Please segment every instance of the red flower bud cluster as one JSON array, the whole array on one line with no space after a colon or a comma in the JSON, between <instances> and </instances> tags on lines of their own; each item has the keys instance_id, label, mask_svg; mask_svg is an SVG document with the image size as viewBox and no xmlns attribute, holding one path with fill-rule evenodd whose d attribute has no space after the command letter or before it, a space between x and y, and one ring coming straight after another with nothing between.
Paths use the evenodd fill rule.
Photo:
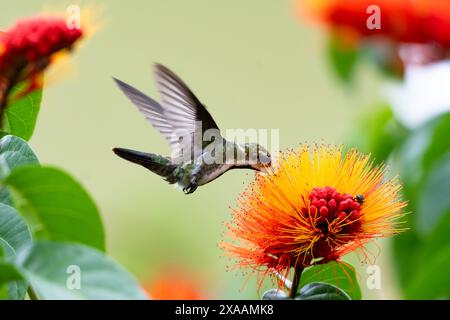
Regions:
<instances>
[{"instance_id":1,"label":"red flower bud cluster","mask_svg":"<svg viewBox=\"0 0 450 320\"><path fill-rule=\"evenodd\" d=\"M327 238L334 233L340 235L340 240L345 242L353 239L354 235L362 231L361 222L361 204L351 195L346 193L342 194L336 191L333 187L328 186L321 188L314 188L309 195L310 205L302 207L301 211L305 219L309 219L313 221L314 227L320 234L320 238L317 242L313 252L313 256L326 257L333 253L333 249Z\"/></svg>"},{"instance_id":2,"label":"red flower bud cluster","mask_svg":"<svg viewBox=\"0 0 450 320\"><path fill-rule=\"evenodd\" d=\"M48 58L53 54L65 48L71 48L75 41L82 36L82 30L68 27L64 19L52 17L39 17L16 22L18 23L0 37L0 71L12 66L18 66Z\"/></svg>"},{"instance_id":3,"label":"red flower bud cluster","mask_svg":"<svg viewBox=\"0 0 450 320\"><path fill-rule=\"evenodd\" d=\"M19 21L11 28L4 33L0 33L0 122L12 88L18 83L23 81L27 81L27 86L19 96L22 96L42 86L42 76L43 72L52 61L51 59L54 54L64 49L71 49L75 43L83 34L81 29L73 28L69 27L64 19L59 17L35 17Z\"/></svg>"},{"instance_id":4,"label":"red flower bud cluster","mask_svg":"<svg viewBox=\"0 0 450 320\"><path fill-rule=\"evenodd\" d=\"M342 220L346 219L354 222L358 219L361 208L361 204L355 200L353 196L348 194L341 194L331 187L328 186L324 188L314 188L309 196L310 202L309 210L306 206L302 208L302 212L306 215L310 214L314 219L318 219L318 223L331 222L337 219Z\"/></svg>"}]
</instances>

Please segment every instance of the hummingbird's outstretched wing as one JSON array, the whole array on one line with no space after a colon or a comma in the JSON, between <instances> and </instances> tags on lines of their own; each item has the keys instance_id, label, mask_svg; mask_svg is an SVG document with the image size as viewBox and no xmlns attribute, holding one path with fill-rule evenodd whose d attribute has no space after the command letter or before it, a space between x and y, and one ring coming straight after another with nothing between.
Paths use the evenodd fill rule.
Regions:
<instances>
[{"instance_id":1,"label":"hummingbird's outstretched wing","mask_svg":"<svg viewBox=\"0 0 450 320\"><path fill-rule=\"evenodd\" d=\"M204 149L212 141L203 141L203 134L206 130L215 129L220 134L218 126L206 108L193 93L185 83L173 72L166 67L160 64L155 64L155 71L157 86L162 98L161 104L164 110L164 113L174 130L180 138L179 147L183 150L191 150L191 153L199 152L198 148ZM201 144L194 144L194 137L197 133L202 142Z\"/></svg>"},{"instance_id":2,"label":"hummingbird's outstretched wing","mask_svg":"<svg viewBox=\"0 0 450 320\"><path fill-rule=\"evenodd\" d=\"M116 83L121 90L131 101L151 124L156 129L166 138L173 152L179 149L179 138L173 133L174 131L166 116L162 107L158 102L130 85L118 79L113 78Z\"/></svg>"},{"instance_id":3,"label":"hummingbird's outstretched wing","mask_svg":"<svg viewBox=\"0 0 450 320\"><path fill-rule=\"evenodd\" d=\"M115 78L114 79L118 86L122 91L132 102L144 116L168 141L172 151L171 156L174 161L183 161L193 159L193 155L199 155L204 148L212 142L210 141L203 141L203 134L206 130L213 129L219 131L218 127L211 115L182 80L167 68L159 64L155 64L155 71L158 90L160 91L162 98L161 104L130 85L122 81ZM201 143L195 144L194 137L198 134L198 138ZM188 151L188 155L183 153Z\"/></svg>"}]
</instances>

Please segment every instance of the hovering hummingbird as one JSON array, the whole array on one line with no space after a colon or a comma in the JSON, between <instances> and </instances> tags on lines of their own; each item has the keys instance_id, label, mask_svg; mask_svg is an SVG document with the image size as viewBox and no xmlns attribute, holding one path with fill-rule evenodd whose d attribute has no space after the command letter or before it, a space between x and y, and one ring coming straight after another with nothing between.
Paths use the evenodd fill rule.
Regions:
<instances>
[{"instance_id":1,"label":"hovering hummingbird","mask_svg":"<svg viewBox=\"0 0 450 320\"><path fill-rule=\"evenodd\" d=\"M118 86L137 108L141 113L168 141L172 152L170 157L120 148L113 148L114 153L124 159L140 165L161 176L171 184L177 184L185 194L193 193L199 186L207 184L231 169L246 168L261 171L271 166L271 157L268 151L258 144L254 143L237 143L228 141L221 136L218 126L206 108L182 80L173 72L161 64L155 64L155 74L158 90L162 99L161 104L133 87L115 78L114 79ZM229 161L205 161L205 159L224 159L226 155L230 156L230 149L232 155L242 154L241 160ZM214 141L196 141L197 136L203 137L207 131L217 132Z\"/></svg>"}]
</instances>

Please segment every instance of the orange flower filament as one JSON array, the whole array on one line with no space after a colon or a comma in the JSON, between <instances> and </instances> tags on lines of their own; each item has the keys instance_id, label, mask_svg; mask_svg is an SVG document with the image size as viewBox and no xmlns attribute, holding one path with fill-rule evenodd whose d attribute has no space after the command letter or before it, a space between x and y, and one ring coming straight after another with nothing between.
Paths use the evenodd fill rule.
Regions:
<instances>
[{"instance_id":1,"label":"orange flower filament","mask_svg":"<svg viewBox=\"0 0 450 320\"><path fill-rule=\"evenodd\" d=\"M401 187L396 178L386 180L384 166L374 166L369 156L360 154L354 149L344 155L342 148L324 145L312 147L303 144L298 152L291 151L281 155L278 169L266 175L258 174L256 180L239 198L239 208L233 210L233 220L227 225L230 236L233 240L222 245L231 255L240 259L238 266L249 267L261 272L265 275L270 272L282 273L287 277L291 267L306 267L316 263L324 263L335 260L358 248L362 248L370 239L390 236L401 231L399 218L403 216L402 208L407 204L400 200L399 192Z\"/></svg>"}]
</instances>

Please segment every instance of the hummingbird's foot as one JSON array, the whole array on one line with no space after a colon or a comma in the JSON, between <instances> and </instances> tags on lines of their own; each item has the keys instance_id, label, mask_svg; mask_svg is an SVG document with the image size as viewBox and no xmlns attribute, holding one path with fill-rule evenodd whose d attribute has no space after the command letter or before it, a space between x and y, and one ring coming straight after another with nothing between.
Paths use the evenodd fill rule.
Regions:
<instances>
[{"instance_id":1,"label":"hummingbird's foot","mask_svg":"<svg viewBox=\"0 0 450 320\"><path fill-rule=\"evenodd\" d=\"M191 194L192 193L197 189L198 185L192 183L190 184L185 188L183 188L183 192L187 195L187 194Z\"/></svg>"}]
</instances>

